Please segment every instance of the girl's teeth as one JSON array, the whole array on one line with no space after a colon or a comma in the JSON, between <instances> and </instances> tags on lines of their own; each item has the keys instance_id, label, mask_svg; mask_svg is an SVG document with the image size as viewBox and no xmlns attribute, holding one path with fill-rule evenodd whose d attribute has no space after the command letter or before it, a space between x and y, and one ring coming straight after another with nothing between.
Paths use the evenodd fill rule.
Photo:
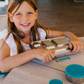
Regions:
<instances>
[{"instance_id":1,"label":"girl's teeth","mask_svg":"<svg viewBox=\"0 0 84 84\"><path fill-rule=\"evenodd\" d=\"M21 24L24 25L29 25L27 24Z\"/></svg>"}]
</instances>

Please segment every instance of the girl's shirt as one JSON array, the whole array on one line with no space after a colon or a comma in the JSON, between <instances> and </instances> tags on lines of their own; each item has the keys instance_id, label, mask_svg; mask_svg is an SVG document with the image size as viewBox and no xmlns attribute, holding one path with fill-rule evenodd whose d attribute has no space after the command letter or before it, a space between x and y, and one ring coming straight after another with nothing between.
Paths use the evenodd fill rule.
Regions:
<instances>
[{"instance_id":1,"label":"girl's shirt","mask_svg":"<svg viewBox=\"0 0 84 84\"><path fill-rule=\"evenodd\" d=\"M17 46L14 40L14 38L11 32L10 34L6 41L5 41L8 45L10 48L10 56L17 55ZM45 39L46 35L46 33L43 29L39 28L38 29L40 36L40 40L41 40ZM9 30L5 29L4 30L0 32L0 39L6 40L5 39L8 33L8 31ZM30 50L31 49L29 45L30 44L26 44L21 41L22 44L25 49L25 51ZM36 34L36 39L38 39L38 36Z\"/></svg>"},{"instance_id":2,"label":"girl's shirt","mask_svg":"<svg viewBox=\"0 0 84 84\"><path fill-rule=\"evenodd\" d=\"M10 34L6 41L5 41L8 45L10 48L10 56L17 55L17 46L14 40L14 38L11 32ZM38 29L40 36L40 40L41 40L45 39L46 35L46 33L43 29L39 28ZM6 40L5 39L8 33L8 31L9 30L5 29L4 30L0 32L0 39ZM25 49L25 51L30 50L31 49L29 45L30 44L26 44L21 41L22 44ZM6 76L10 71L2 73L0 70L0 79L4 77L6 77ZM38 38L38 36L36 35L37 40Z\"/></svg>"}]
</instances>

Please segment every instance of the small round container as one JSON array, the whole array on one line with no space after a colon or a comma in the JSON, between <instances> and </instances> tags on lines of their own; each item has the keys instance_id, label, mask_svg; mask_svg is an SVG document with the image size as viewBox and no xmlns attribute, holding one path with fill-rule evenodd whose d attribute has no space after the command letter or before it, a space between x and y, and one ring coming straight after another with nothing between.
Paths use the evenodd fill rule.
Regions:
<instances>
[{"instance_id":1,"label":"small round container","mask_svg":"<svg viewBox=\"0 0 84 84\"><path fill-rule=\"evenodd\" d=\"M57 79L53 79L49 81L49 84L63 84L63 82L61 80Z\"/></svg>"},{"instance_id":2,"label":"small round container","mask_svg":"<svg viewBox=\"0 0 84 84\"><path fill-rule=\"evenodd\" d=\"M84 82L84 66L76 64L72 64L68 66L67 66L65 70L66 76L67 79L71 82L76 84L80 84Z\"/></svg>"},{"instance_id":3,"label":"small round container","mask_svg":"<svg viewBox=\"0 0 84 84\"><path fill-rule=\"evenodd\" d=\"M5 72L1 72L0 70L0 79L6 77L7 75L10 71Z\"/></svg>"}]
</instances>

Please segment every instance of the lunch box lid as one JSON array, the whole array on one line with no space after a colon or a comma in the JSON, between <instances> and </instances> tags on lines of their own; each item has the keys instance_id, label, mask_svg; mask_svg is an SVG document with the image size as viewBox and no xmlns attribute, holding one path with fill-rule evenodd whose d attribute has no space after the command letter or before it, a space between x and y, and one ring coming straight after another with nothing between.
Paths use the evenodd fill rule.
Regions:
<instances>
[{"instance_id":1,"label":"lunch box lid","mask_svg":"<svg viewBox=\"0 0 84 84\"><path fill-rule=\"evenodd\" d=\"M63 84L63 82L61 80L57 79L53 79L49 81L49 84Z\"/></svg>"},{"instance_id":2,"label":"lunch box lid","mask_svg":"<svg viewBox=\"0 0 84 84\"><path fill-rule=\"evenodd\" d=\"M0 79L6 77L7 75L10 71L5 72L1 72L0 70Z\"/></svg>"},{"instance_id":3,"label":"lunch box lid","mask_svg":"<svg viewBox=\"0 0 84 84\"><path fill-rule=\"evenodd\" d=\"M77 64L70 64L72 65L68 65L65 69L65 73L69 76L73 78L83 78L84 76L84 66Z\"/></svg>"}]
</instances>

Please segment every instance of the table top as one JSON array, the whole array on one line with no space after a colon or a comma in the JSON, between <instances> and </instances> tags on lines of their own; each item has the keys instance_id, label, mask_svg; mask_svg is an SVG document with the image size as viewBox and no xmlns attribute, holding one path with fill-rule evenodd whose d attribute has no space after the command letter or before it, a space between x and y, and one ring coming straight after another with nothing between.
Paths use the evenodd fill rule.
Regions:
<instances>
[{"instance_id":1,"label":"table top","mask_svg":"<svg viewBox=\"0 0 84 84\"><path fill-rule=\"evenodd\" d=\"M79 64L84 66L84 48L83 51L81 53L75 54L69 57L72 59L65 60L58 62L57 63L55 59L54 59L51 61L47 63L42 63L44 62L35 59L22 65L11 70L11 71L7 76L2 83L3 84L48 84L51 79L58 79L62 81L63 83L64 84L74 84L70 82L66 79L65 69L66 67L67 66L71 64ZM84 37L80 37L79 39L83 42L83 47L84 45ZM83 82L82 84L84 84Z\"/></svg>"}]
</instances>

